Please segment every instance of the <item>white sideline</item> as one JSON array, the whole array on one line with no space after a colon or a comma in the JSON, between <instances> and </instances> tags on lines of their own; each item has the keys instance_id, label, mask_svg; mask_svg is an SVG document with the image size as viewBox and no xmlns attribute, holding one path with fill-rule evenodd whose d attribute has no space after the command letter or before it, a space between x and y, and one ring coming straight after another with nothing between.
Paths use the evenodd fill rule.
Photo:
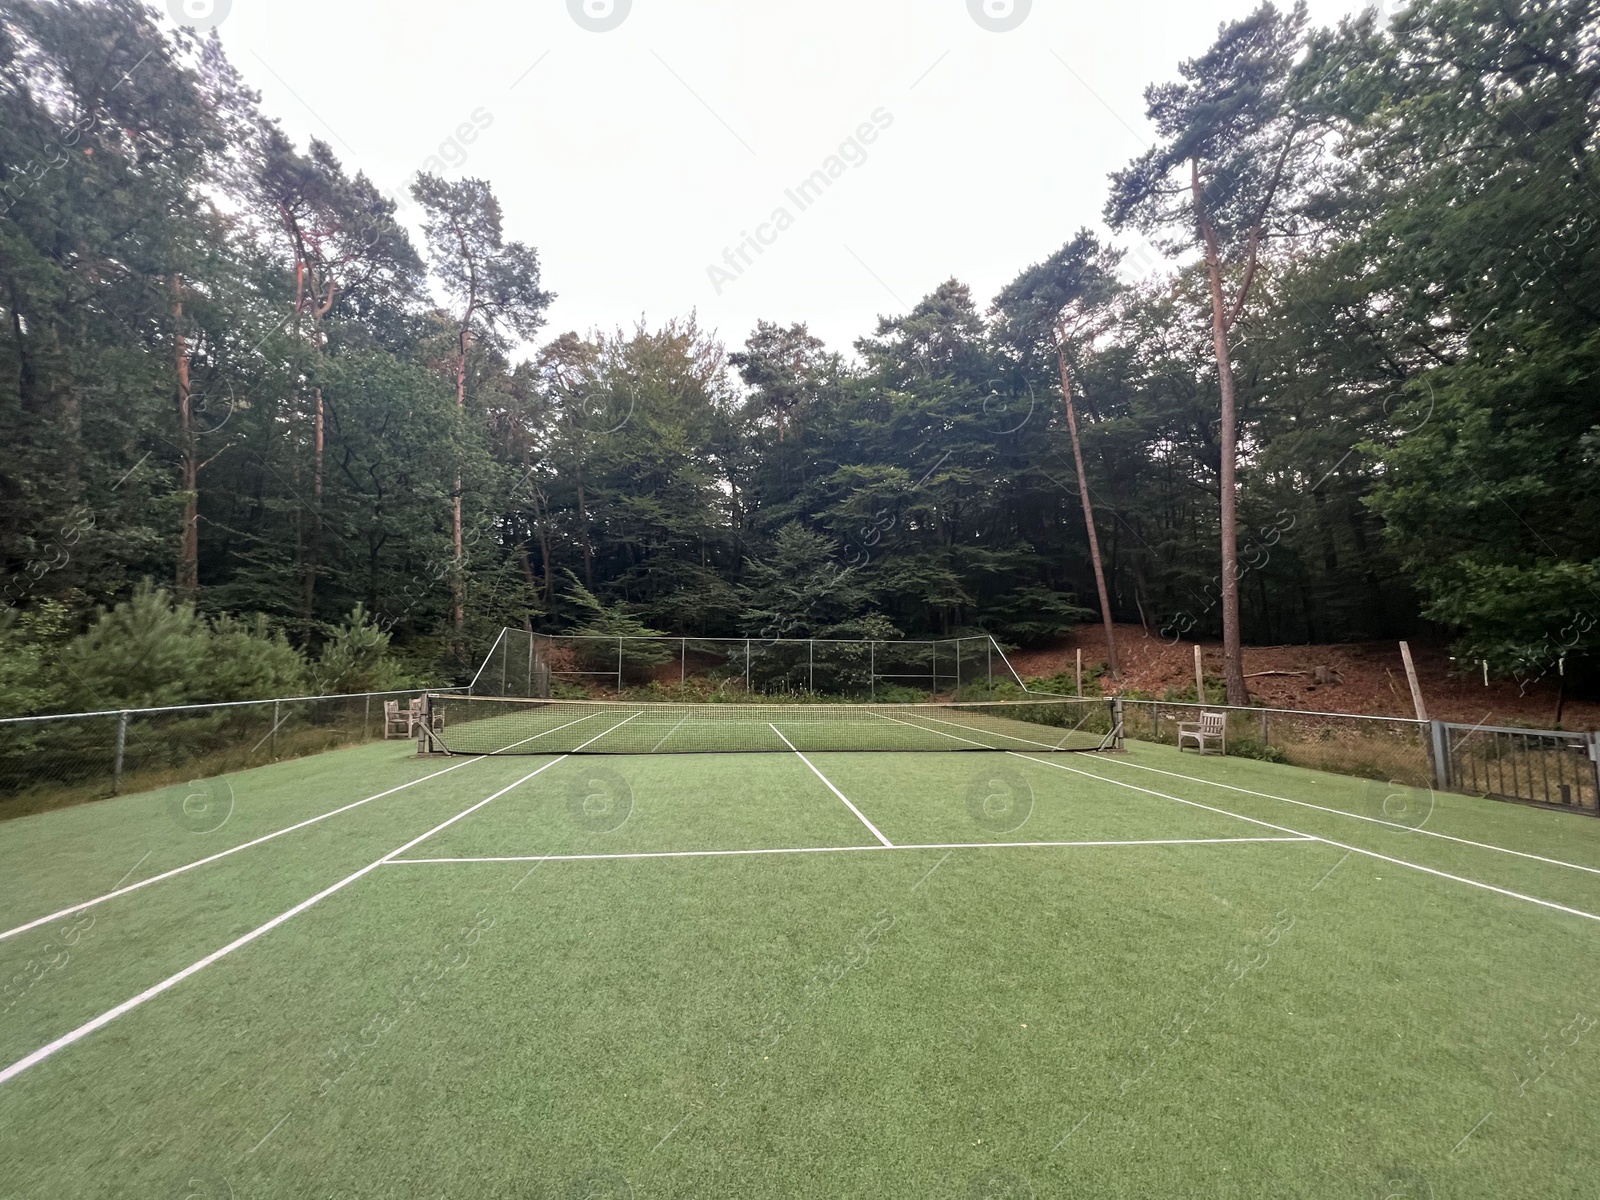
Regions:
<instances>
[{"instance_id":1,"label":"white sideline","mask_svg":"<svg viewBox=\"0 0 1600 1200\"><path fill-rule=\"evenodd\" d=\"M1262 798L1266 798L1319 811L1470 846L1593 874L1600 875L1600 869L1447 834L1350 812L1345 810L1257 791L1203 778L1165 770L1116 758L1107 757L1101 760L1107 765L1128 767ZM974 745L984 744L931 729L927 731ZM995 734L1043 747L1045 744L1004 734ZM909 725L910 723L878 713L885 719ZM942 719L928 716L923 719L937 721ZM915 728L926 727L910 725Z\"/></svg>"},{"instance_id":2,"label":"white sideline","mask_svg":"<svg viewBox=\"0 0 1600 1200\"><path fill-rule=\"evenodd\" d=\"M1317 835L1313 835L1195 801L1170 795L1061 764L1039 759L1013 750L1006 752L1032 762L1064 770L1119 787L1198 808L1284 833L1294 834L1340 849L1543 907L1600 922L1599 915L1436 869Z\"/></svg>"},{"instance_id":3,"label":"white sideline","mask_svg":"<svg viewBox=\"0 0 1600 1200\"><path fill-rule=\"evenodd\" d=\"M382 857L176 973L44 1046L0 1071L0 1086L61 1050L73 1044L238 949L250 943L381 866L389 859L420 844L445 828L519 786L536 775L564 760L566 754L542 764L533 771Z\"/></svg>"},{"instance_id":4,"label":"white sideline","mask_svg":"<svg viewBox=\"0 0 1600 1200\"><path fill-rule=\"evenodd\" d=\"M1207 779L1120 760L1107 760L1109 764L1137 769L1273 800L1427 836L1447 840L1461 844L1599 875L1600 869L1492 844L1475 841L1436 831L1381 819L1305 801L1252 790Z\"/></svg>"},{"instance_id":5,"label":"white sideline","mask_svg":"<svg viewBox=\"0 0 1600 1200\"><path fill-rule=\"evenodd\" d=\"M453 765L420 777L357 801L151 877L0 932L0 941L170 878L288 834L482 760L494 755L476 755ZM498 754L600 714L595 713L510 744L492 753Z\"/></svg>"},{"instance_id":6,"label":"white sideline","mask_svg":"<svg viewBox=\"0 0 1600 1200\"><path fill-rule=\"evenodd\" d=\"M1173 839L954 843L911 844L711 850L468 857L388 858L384 865L474 864L737 856L933 850L1012 848L1078 848L1261 843L1312 843L1321 840L1308 835L1304 836Z\"/></svg>"},{"instance_id":7,"label":"white sideline","mask_svg":"<svg viewBox=\"0 0 1600 1200\"><path fill-rule=\"evenodd\" d=\"M870 832L886 847L893 848L894 844L888 840L874 824L813 764L778 729L776 725L769 722L769 726L800 759L857 817Z\"/></svg>"}]
</instances>

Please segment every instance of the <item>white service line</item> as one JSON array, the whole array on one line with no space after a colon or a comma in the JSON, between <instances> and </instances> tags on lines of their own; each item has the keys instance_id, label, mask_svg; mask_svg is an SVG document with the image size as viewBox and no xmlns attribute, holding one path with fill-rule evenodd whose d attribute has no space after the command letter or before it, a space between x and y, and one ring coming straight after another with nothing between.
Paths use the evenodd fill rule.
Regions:
<instances>
[{"instance_id":1,"label":"white service line","mask_svg":"<svg viewBox=\"0 0 1600 1200\"><path fill-rule=\"evenodd\" d=\"M874 715L886 720L953 740L986 749L999 749L995 747L990 747L983 743L967 738L945 733L941 730L932 729L890 716L884 713L874 712ZM937 720L930 717L929 720Z\"/></svg>"},{"instance_id":2,"label":"white service line","mask_svg":"<svg viewBox=\"0 0 1600 1200\"><path fill-rule=\"evenodd\" d=\"M384 865L476 864L677 858L866 852L1010 848L1074 848L1172 846L1261 843L1315 843L1321 840L1312 835L1222 838L951 843L743 849L508 856L412 858L389 858Z\"/></svg>"},{"instance_id":3,"label":"white service line","mask_svg":"<svg viewBox=\"0 0 1600 1200\"><path fill-rule=\"evenodd\" d=\"M1195 776L1178 773L1106 756L1096 762L1140 770L1289 804L1409 832L1589 873L1600 875L1600 869L1531 853L1380 819L1306 801L1261 792ZM980 746L984 744L929 729L942 736ZM877 712L880 717L916 728L924 728ZM941 719L928 716L923 719L936 721ZM1011 737L1005 734L995 734L1000 737Z\"/></svg>"},{"instance_id":4,"label":"white service line","mask_svg":"<svg viewBox=\"0 0 1600 1200\"><path fill-rule=\"evenodd\" d=\"M643 710L638 710L628 717L591 738L567 753L578 753L594 742L599 740L622 726L627 724L643 714Z\"/></svg>"},{"instance_id":5,"label":"white service line","mask_svg":"<svg viewBox=\"0 0 1600 1200\"><path fill-rule=\"evenodd\" d=\"M768 722L769 726L815 775L832 791L885 847L893 848L894 845L843 793L782 734L775 724Z\"/></svg>"},{"instance_id":6,"label":"white service line","mask_svg":"<svg viewBox=\"0 0 1600 1200\"><path fill-rule=\"evenodd\" d=\"M0 941L105 902L125 895L307 827L482 760L493 755L475 755L463 761L314 817L129 885L0 932ZM592 714L510 744L492 754L499 754L600 714Z\"/></svg>"},{"instance_id":7,"label":"white service line","mask_svg":"<svg viewBox=\"0 0 1600 1200\"><path fill-rule=\"evenodd\" d=\"M1284 833L1296 834L1347 851L1554 910L1600 922L1599 915L1436 869L1316 835L1312 835L1286 827L1187 799L1170 795L1061 764L1040 759L1014 751L1007 751L1013 755L1034 762L1064 770L1105 783L1223 815Z\"/></svg>"},{"instance_id":8,"label":"white service line","mask_svg":"<svg viewBox=\"0 0 1600 1200\"><path fill-rule=\"evenodd\" d=\"M350 875L221 948L28 1055L0 1071L1 1085L61 1050L75 1043L238 949L250 943L381 866L394 856L406 852L451 825L514 789L548 768L564 760L566 754L546 762L533 771Z\"/></svg>"},{"instance_id":9,"label":"white service line","mask_svg":"<svg viewBox=\"0 0 1600 1200\"><path fill-rule=\"evenodd\" d=\"M656 752L688 718L691 713L687 710L677 723L671 727L668 731L652 749L652 753Z\"/></svg>"},{"instance_id":10,"label":"white service line","mask_svg":"<svg viewBox=\"0 0 1600 1200\"><path fill-rule=\"evenodd\" d=\"M1044 743L1033 739L1025 738L1015 735L994 731L993 736L999 737L1018 742L1058 752L1061 748L1059 743L1055 744ZM958 723L935 717L926 714L923 719L951 725L958 728L965 728L970 729L970 726L964 726ZM983 743L973 743L981 745ZM991 731L984 730L986 733ZM1065 737L1061 740L1065 741Z\"/></svg>"},{"instance_id":11,"label":"white service line","mask_svg":"<svg viewBox=\"0 0 1600 1200\"><path fill-rule=\"evenodd\" d=\"M1600 875L1600 868L1593 867L1463 838L1436 831L1371 817L1345 810L1267 793L1117 759L1107 759L1107 764L1132 768L1254 796L1276 800L1281 802L1427 836L1593 874Z\"/></svg>"}]
</instances>

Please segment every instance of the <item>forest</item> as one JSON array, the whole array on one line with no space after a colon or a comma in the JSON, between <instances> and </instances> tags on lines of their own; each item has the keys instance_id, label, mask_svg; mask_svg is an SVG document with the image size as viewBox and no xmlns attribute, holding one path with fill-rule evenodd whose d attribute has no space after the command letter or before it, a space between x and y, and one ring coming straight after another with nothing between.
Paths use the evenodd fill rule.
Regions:
<instances>
[{"instance_id":1,"label":"forest","mask_svg":"<svg viewBox=\"0 0 1600 1200\"><path fill-rule=\"evenodd\" d=\"M508 236L491 181L421 173L404 196L387 195L319 140L297 146L259 106L214 37L164 29L138 0L8 0L0 10L0 517L0 706L8 713L273 694L289 682L462 681L497 630L652 629L675 634L882 638L988 632L1007 645L1034 645L1103 615L1083 507L1090 500L1111 617L1167 639L1229 636L1259 645L1424 636L1450 640L1463 671L1594 687L1600 604L1600 260L1597 242L1600 5L1594 0L1420 0L1387 24L1372 12L1316 29L1302 7L1259 6L1145 92L1157 144L1107 181L1103 226L1041 231L1038 257L992 298L952 277L845 348L825 345L802 324L763 323L726 345L686 313L658 325L584 331L551 329L537 243ZM156 644L155 627L226 669L174 678L142 651L119 663L106 646Z\"/></svg>"}]
</instances>

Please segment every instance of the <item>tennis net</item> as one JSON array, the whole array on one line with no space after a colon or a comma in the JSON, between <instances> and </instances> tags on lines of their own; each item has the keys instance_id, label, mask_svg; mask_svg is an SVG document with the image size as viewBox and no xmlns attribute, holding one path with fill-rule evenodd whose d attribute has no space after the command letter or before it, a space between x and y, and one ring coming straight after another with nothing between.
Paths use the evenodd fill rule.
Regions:
<instances>
[{"instance_id":1,"label":"tennis net","mask_svg":"<svg viewBox=\"0 0 1600 1200\"><path fill-rule=\"evenodd\" d=\"M454 754L645 753L1016 750L1021 751L1103 751L1121 747L1120 715L1113 700L1048 699L965 703L638 703L623 701L530 699L432 694L426 739L431 750Z\"/></svg>"}]
</instances>

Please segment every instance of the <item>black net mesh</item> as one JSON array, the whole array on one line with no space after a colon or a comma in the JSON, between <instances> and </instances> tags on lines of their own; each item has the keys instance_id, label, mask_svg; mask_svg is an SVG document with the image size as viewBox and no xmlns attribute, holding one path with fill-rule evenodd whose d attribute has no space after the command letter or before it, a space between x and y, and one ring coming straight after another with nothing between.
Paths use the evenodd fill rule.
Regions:
<instances>
[{"instance_id":1,"label":"black net mesh","mask_svg":"<svg viewBox=\"0 0 1600 1200\"><path fill-rule=\"evenodd\" d=\"M490 754L598 753L611 754L765 751L1095 751L1115 748L1118 743L1112 702L1105 700L1047 700L949 704L835 703L639 703L627 701L541 700L435 695L431 701L436 748L453 753Z\"/></svg>"}]
</instances>

